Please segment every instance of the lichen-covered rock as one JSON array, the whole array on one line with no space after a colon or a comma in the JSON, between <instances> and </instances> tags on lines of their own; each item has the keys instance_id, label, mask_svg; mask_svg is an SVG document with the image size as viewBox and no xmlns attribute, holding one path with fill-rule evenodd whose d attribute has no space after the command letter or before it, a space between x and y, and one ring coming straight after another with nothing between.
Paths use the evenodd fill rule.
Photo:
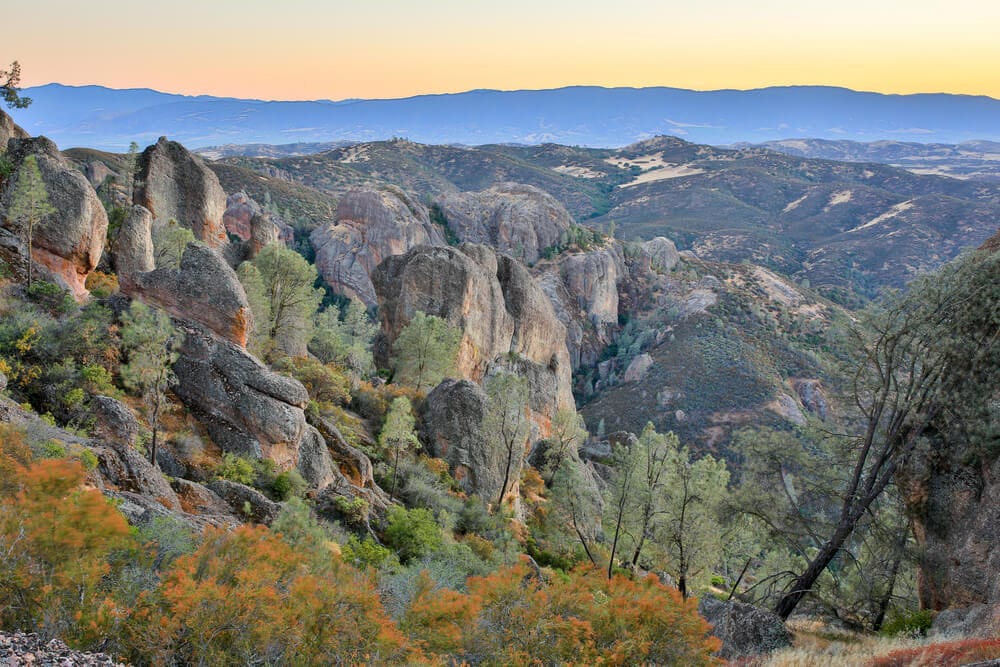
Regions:
<instances>
[{"instance_id":1,"label":"lichen-covered rock","mask_svg":"<svg viewBox=\"0 0 1000 667\"><path fill-rule=\"evenodd\" d=\"M217 494L203 484L186 479L176 478L170 481L172 487L180 500L182 507L187 513L202 516L209 516L238 526L239 520L230 505Z\"/></svg>"},{"instance_id":2,"label":"lichen-covered rock","mask_svg":"<svg viewBox=\"0 0 1000 667\"><path fill-rule=\"evenodd\" d=\"M8 114L0 109L0 151L6 150L10 138L23 139L29 138L30 135L22 128L16 124Z\"/></svg>"},{"instance_id":3,"label":"lichen-covered rock","mask_svg":"<svg viewBox=\"0 0 1000 667\"><path fill-rule=\"evenodd\" d=\"M731 660L765 654L791 645L791 634L778 616L771 612L743 603L731 601L721 601L709 595L705 595L699 600L698 611L713 627L711 634L722 641L722 647L717 655L726 660Z\"/></svg>"},{"instance_id":4,"label":"lichen-covered rock","mask_svg":"<svg viewBox=\"0 0 1000 667\"><path fill-rule=\"evenodd\" d=\"M139 434L139 423L135 416L128 407L116 399L106 396L95 396L91 402L95 423L92 430L95 437L102 440L126 446L134 446Z\"/></svg>"},{"instance_id":5,"label":"lichen-covered rock","mask_svg":"<svg viewBox=\"0 0 1000 667\"><path fill-rule=\"evenodd\" d=\"M680 260L680 256L674 243L670 240L661 236L652 239L643 243L642 248L648 256L651 269L658 272L665 273L672 271Z\"/></svg>"},{"instance_id":6,"label":"lichen-covered rock","mask_svg":"<svg viewBox=\"0 0 1000 667\"><path fill-rule=\"evenodd\" d=\"M223 220L228 233L237 237L244 241L250 241L253 235L253 227L252 222L255 216L264 216L276 229L277 239L289 246L294 243L294 229L273 212L265 212L246 192L241 191L228 196Z\"/></svg>"},{"instance_id":7,"label":"lichen-covered rock","mask_svg":"<svg viewBox=\"0 0 1000 667\"><path fill-rule=\"evenodd\" d=\"M113 178L117 176L115 172L108 167L105 163L95 160L86 162L83 166L83 173L92 186L96 189L103 185L109 177Z\"/></svg>"},{"instance_id":8,"label":"lichen-covered rock","mask_svg":"<svg viewBox=\"0 0 1000 667\"><path fill-rule=\"evenodd\" d=\"M544 250L559 245L564 234L573 223L571 216L555 198L536 187L512 183L503 183L481 192L467 192L441 195L435 202L446 220L449 228L460 241L489 245L526 263L533 264L540 259Z\"/></svg>"},{"instance_id":9,"label":"lichen-covered rock","mask_svg":"<svg viewBox=\"0 0 1000 667\"><path fill-rule=\"evenodd\" d=\"M642 380L654 363L652 357L647 353L643 353L634 358L630 363L624 374L623 379L626 382L637 382Z\"/></svg>"},{"instance_id":10,"label":"lichen-covered rock","mask_svg":"<svg viewBox=\"0 0 1000 667\"><path fill-rule=\"evenodd\" d=\"M192 230L197 239L212 247L219 247L227 242L226 228L223 222L223 216L226 209L226 196L217 177L200 158L192 154L180 144L161 137L158 142L145 150L139 158L139 184L134 199L151 212L155 221L163 225L173 218L181 225Z\"/></svg>"},{"instance_id":11,"label":"lichen-covered rock","mask_svg":"<svg viewBox=\"0 0 1000 667\"><path fill-rule=\"evenodd\" d=\"M196 324L186 321L183 325L185 336L174 370L179 382L173 391L207 429L214 442L225 451L258 458L270 458L281 470L297 466L300 445L307 430L304 409L308 401L308 394L300 382L273 372L239 346L216 336Z\"/></svg>"},{"instance_id":12,"label":"lichen-covered rock","mask_svg":"<svg viewBox=\"0 0 1000 667\"><path fill-rule=\"evenodd\" d=\"M401 190L392 186L378 189L351 190L341 198L336 214L336 221L313 230L310 241L316 252L315 264L322 277L334 291L359 299L368 306L374 306L377 301L370 274L386 257L403 254L417 245L445 245L443 234L437 226L431 223L426 209Z\"/></svg>"},{"instance_id":13,"label":"lichen-covered rock","mask_svg":"<svg viewBox=\"0 0 1000 667\"><path fill-rule=\"evenodd\" d=\"M312 426L307 426L305 432L298 445L297 461L296 466L305 481L312 487L322 489L334 482L335 475L332 458L326 442L322 435Z\"/></svg>"},{"instance_id":14,"label":"lichen-covered rock","mask_svg":"<svg viewBox=\"0 0 1000 667\"><path fill-rule=\"evenodd\" d=\"M550 302L523 265L509 256L499 255L486 246L466 244L459 248L421 246L404 255L387 258L372 275L379 300L383 340L378 353L384 357L391 344L418 311L444 319L462 331L457 369L461 376L480 383L491 369L514 363L540 388L546 385L551 393L532 392L529 407L540 438L548 435L547 423L560 408L575 408L571 390L571 365L565 342L565 329L556 317Z\"/></svg>"},{"instance_id":15,"label":"lichen-covered rock","mask_svg":"<svg viewBox=\"0 0 1000 667\"><path fill-rule=\"evenodd\" d=\"M244 348L252 325L252 313L243 287L232 268L214 250L193 242L185 248L179 269L163 268L131 276L122 286L125 293L161 308L175 317L198 322L219 336Z\"/></svg>"},{"instance_id":16,"label":"lichen-covered rock","mask_svg":"<svg viewBox=\"0 0 1000 667\"><path fill-rule=\"evenodd\" d=\"M122 224L114 241L112 249L113 264L121 284L126 291L140 274L153 271L155 267L154 247L152 240L152 214L142 206L135 205L131 209L127 218Z\"/></svg>"},{"instance_id":17,"label":"lichen-covered rock","mask_svg":"<svg viewBox=\"0 0 1000 667\"><path fill-rule=\"evenodd\" d=\"M135 493L154 500L170 510L181 510L180 501L162 472L131 446L110 441L104 446L91 448L98 458L98 471L106 483L111 485L117 490Z\"/></svg>"},{"instance_id":18,"label":"lichen-covered rock","mask_svg":"<svg viewBox=\"0 0 1000 667\"><path fill-rule=\"evenodd\" d=\"M507 455L491 445L482 427L487 412L487 396L479 386L469 380L445 380L427 395L423 417L423 440L430 456L447 460L452 474L466 492L476 494L491 502L499 495ZM520 474L510 476L519 480Z\"/></svg>"},{"instance_id":19,"label":"lichen-covered rock","mask_svg":"<svg viewBox=\"0 0 1000 667\"><path fill-rule=\"evenodd\" d=\"M828 403L820 380L816 379L796 379L792 381L792 387L796 392L803 406L822 421L826 420L828 412Z\"/></svg>"},{"instance_id":20,"label":"lichen-covered rock","mask_svg":"<svg viewBox=\"0 0 1000 667\"><path fill-rule=\"evenodd\" d=\"M106 212L94 189L82 174L70 166L52 142L44 137L32 139L11 139L8 143L8 156L18 170L27 156L35 155L51 206L55 212L45 217L35 226L33 236L33 259L45 267L68 288L80 302L90 297L85 285L87 276L96 268L103 252L108 223ZM7 182L4 192L0 194L0 219L14 235L22 232L7 217L17 179L17 172Z\"/></svg>"},{"instance_id":21,"label":"lichen-covered rock","mask_svg":"<svg viewBox=\"0 0 1000 667\"><path fill-rule=\"evenodd\" d=\"M269 499L259 491L245 485L222 479L218 479L208 483L208 488L229 505L235 514L246 520L259 524L270 525L277 517L281 509L281 505Z\"/></svg>"}]
</instances>

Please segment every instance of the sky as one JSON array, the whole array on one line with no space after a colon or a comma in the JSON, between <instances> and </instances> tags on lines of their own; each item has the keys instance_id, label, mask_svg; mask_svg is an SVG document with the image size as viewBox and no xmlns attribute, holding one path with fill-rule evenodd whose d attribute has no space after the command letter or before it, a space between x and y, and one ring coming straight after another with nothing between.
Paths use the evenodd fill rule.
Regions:
<instances>
[{"instance_id":1,"label":"sky","mask_svg":"<svg viewBox=\"0 0 1000 667\"><path fill-rule=\"evenodd\" d=\"M568 85L667 86L703 90L791 85L832 85L888 93L947 92L1000 97L1000 1L994 0L657 0L490 0L236 0L109 1L33 0L4 7L5 36L0 44L0 70L16 59L22 65L22 87L54 82L77 85L98 84L117 88L146 87L168 92L282 100L388 98L486 88L506 90L555 88Z\"/></svg>"}]
</instances>

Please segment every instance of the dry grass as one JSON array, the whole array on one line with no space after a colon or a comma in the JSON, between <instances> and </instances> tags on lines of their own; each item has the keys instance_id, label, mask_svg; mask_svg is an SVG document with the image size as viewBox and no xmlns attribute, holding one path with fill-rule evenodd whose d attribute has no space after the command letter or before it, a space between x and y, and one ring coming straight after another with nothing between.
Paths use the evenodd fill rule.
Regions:
<instances>
[{"instance_id":1,"label":"dry grass","mask_svg":"<svg viewBox=\"0 0 1000 667\"><path fill-rule=\"evenodd\" d=\"M740 667L861 667L875 658L897 650L921 647L927 645L927 639L888 638L832 629L817 622L809 621L793 621L788 624L794 635L792 648L776 652L755 663L745 664Z\"/></svg>"}]
</instances>

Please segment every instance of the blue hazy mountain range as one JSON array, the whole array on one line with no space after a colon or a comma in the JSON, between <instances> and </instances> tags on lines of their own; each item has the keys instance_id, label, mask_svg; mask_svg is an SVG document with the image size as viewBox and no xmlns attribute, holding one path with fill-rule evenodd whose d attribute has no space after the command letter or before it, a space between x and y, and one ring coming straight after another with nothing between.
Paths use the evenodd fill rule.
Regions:
<instances>
[{"instance_id":1,"label":"blue hazy mountain range","mask_svg":"<svg viewBox=\"0 0 1000 667\"><path fill-rule=\"evenodd\" d=\"M864 141L879 140L954 143L975 139L1000 140L1000 100L982 96L942 94L889 95L818 86L773 87L753 90L696 91L664 87L634 88L570 87L548 90L497 91L487 90L383 100L307 101L271 101L171 94L150 90L50 84L23 90L34 102L28 109L11 112L17 122L34 135L45 134L63 148L79 146L121 151L133 140L144 146L163 134L192 148L225 144L366 141L402 137L428 144L551 143L597 147L619 147L659 134L676 135L692 142L722 145L737 142L762 142L792 137Z\"/></svg>"}]
</instances>

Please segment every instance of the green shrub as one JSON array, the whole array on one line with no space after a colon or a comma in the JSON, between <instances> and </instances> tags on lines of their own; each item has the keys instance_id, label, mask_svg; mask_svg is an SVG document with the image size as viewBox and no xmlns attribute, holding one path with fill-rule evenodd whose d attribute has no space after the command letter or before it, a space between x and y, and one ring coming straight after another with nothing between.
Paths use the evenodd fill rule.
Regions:
<instances>
[{"instance_id":1,"label":"green shrub","mask_svg":"<svg viewBox=\"0 0 1000 667\"><path fill-rule=\"evenodd\" d=\"M933 620L933 616L931 610L910 610L897 613L884 624L880 633L886 636L902 636L914 638L926 636Z\"/></svg>"},{"instance_id":2,"label":"green shrub","mask_svg":"<svg viewBox=\"0 0 1000 667\"><path fill-rule=\"evenodd\" d=\"M271 489L275 497L281 501L285 501L295 497L301 497L305 492L308 487L308 484L297 470L292 469L276 475L271 485Z\"/></svg>"},{"instance_id":3,"label":"green shrub","mask_svg":"<svg viewBox=\"0 0 1000 667\"><path fill-rule=\"evenodd\" d=\"M423 508L408 510L398 506L392 506L387 513L388 527L385 532L385 540L397 553L403 563L419 558L440 548L442 541L441 531L431 511Z\"/></svg>"},{"instance_id":4,"label":"green shrub","mask_svg":"<svg viewBox=\"0 0 1000 667\"><path fill-rule=\"evenodd\" d=\"M54 283L46 281L38 280L33 282L28 290L28 295L30 299L52 314L66 314L76 309L76 303L71 294Z\"/></svg>"},{"instance_id":5,"label":"green shrub","mask_svg":"<svg viewBox=\"0 0 1000 667\"><path fill-rule=\"evenodd\" d=\"M391 571L396 569L398 561L390 549L375 542L371 536L367 536L362 540L353 534L342 547L342 555L346 561L361 569L366 569L370 567L374 569Z\"/></svg>"},{"instance_id":6,"label":"green shrub","mask_svg":"<svg viewBox=\"0 0 1000 667\"><path fill-rule=\"evenodd\" d=\"M90 449L82 449L74 455L83 465L85 469L89 471L95 469L99 463L97 457Z\"/></svg>"},{"instance_id":7,"label":"green shrub","mask_svg":"<svg viewBox=\"0 0 1000 667\"><path fill-rule=\"evenodd\" d=\"M47 440L41 444L41 456L44 458L64 458L67 454L65 444L57 440Z\"/></svg>"},{"instance_id":8,"label":"green shrub","mask_svg":"<svg viewBox=\"0 0 1000 667\"><path fill-rule=\"evenodd\" d=\"M253 464L250 460L231 453L225 453L221 462L216 470L216 474L219 478L246 485L252 485L256 477L256 472Z\"/></svg>"}]
</instances>

